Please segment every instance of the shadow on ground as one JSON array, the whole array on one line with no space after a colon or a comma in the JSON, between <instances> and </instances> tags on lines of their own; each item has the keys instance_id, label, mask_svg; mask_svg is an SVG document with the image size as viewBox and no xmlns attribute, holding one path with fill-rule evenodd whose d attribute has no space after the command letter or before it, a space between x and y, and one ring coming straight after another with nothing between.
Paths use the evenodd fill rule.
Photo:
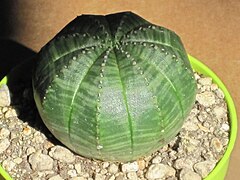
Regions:
<instances>
[{"instance_id":1,"label":"shadow on ground","mask_svg":"<svg viewBox=\"0 0 240 180\"><path fill-rule=\"evenodd\" d=\"M45 134L45 135L52 143L57 144L62 144L52 136L50 132L44 124L40 117L40 116L37 110L33 96L32 87L32 72L36 61L37 53L26 47L18 43L11 40L4 39L0 39L0 79L7 75L7 84L11 93L11 105L15 107L18 111L19 116L17 117L24 122L26 122L32 127L40 131Z\"/></svg>"}]
</instances>

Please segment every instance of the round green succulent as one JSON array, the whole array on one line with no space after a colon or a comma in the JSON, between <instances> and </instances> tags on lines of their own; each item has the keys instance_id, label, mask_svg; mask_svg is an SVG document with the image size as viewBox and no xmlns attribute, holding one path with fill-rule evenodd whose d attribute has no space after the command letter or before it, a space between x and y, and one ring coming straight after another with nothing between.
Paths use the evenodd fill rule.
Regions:
<instances>
[{"instance_id":1,"label":"round green succulent","mask_svg":"<svg viewBox=\"0 0 240 180\"><path fill-rule=\"evenodd\" d=\"M83 15L76 18L65 27L46 45L39 52L33 79L34 97L41 117L48 128L56 138L75 152L86 157L112 161L130 161L149 154L169 142L179 132L195 101L196 85L187 55L179 37L173 32L165 28L157 26L130 12L123 12L104 16L100 15Z\"/></svg>"}]
</instances>

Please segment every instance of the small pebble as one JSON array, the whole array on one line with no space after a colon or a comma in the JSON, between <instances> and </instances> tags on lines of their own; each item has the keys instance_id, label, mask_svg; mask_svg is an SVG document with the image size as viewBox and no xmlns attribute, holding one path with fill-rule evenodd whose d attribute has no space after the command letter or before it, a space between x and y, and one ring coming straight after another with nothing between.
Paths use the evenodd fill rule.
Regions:
<instances>
[{"instance_id":1,"label":"small pebble","mask_svg":"<svg viewBox=\"0 0 240 180\"><path fill-rule=\"evenodd\" d=\"M146 164L144 160L142 159L137 161L139 169L140 170L144 170L144 169L146 166Z\"/></svg>"},{"instance_id":2,"label":"small pebble","mask_svg":"<svg viewBox=\"0 0 240 180\"><path fill-rule=\"evenodd\" d=\"M16 164L12 161L9 159L7 159L3 161L2 164L3 168L8 171L10 171L15 168Z\"/></svg>"},{"instance_id":3,"label":"small pebble","mask_svg":"<svg viewBox=\"0 0 240 180\"><path fill-rule=\"evenodd\" d=\"M126 163L121 166L122 173L123 172L134 172L138 171L139 167L138 168L138 163L135 161L131 163Z\"/></svg>"},{"instance_id":4,"label":"small pebble","mask_svg":"<svg viewBox=\"0 0 240 180\"><path fill-rule=\"evenodd\" d=\"M105 169L103 169L99 172L104 175L105 174L107 173L107 170Z\"/></svg>"},{"instance_id":5,"label":"small pebble","mask_svg":"<svg viewBox=\"0 0 240 180\"><path fill-rule=\"evenodd\" d=\"M138 180L138 177L136 172L131 172L127 173L127 175L128 179L133 180Z\"/></svg>"},{"instance_id":6,"label":"small pebble","mask_svg":"<svg viewBox=\"0 0 240 180\"><path fill-rule=\"evenodd\" d=\"M1 128L0 131L0 140L3 139L7 138L10 134L10 131L6 128Z\"/></svg>"},{"instance_id":7,"label":"small pebble","mask_svg":"<svg viewBox=\"0 0 240 180\"><path fill-rule=\"evenodd\" d=\"M200 175L199 175L193 171L189 169L185 168L181 170L180 175L180 180L201 180L202 179Z\"/></svg>"},{"instance_id":8,"label":"small pebble","mask_svg":"<svg viewBox=\"0 0 240 180\"><path fill-rule=\"evenodd\" d=\"M195 164L194 166L194 170L200 175L201 175L202 178L204 178L212 171L215 166L216 163L211 161L205 160L207 161L200 162Z\"/></svg>"},{"instance_id":9,"label":"small pebble","mask_svg":"<svg viewBox=\"0 0 240 180\"><path fill-rule=\"evenodd\" d=\"M218 89L218 85L214 84L211 84L210 88L213 92L214 91Z\"/></svg>"},{"instance_id":10,"label":"small pebble","mask_svg":"<svg viewBox=\"0 0 240 180\"><path fill-rule=\"evenodd\" d=\"M150 179L150 180L154 179L158 179L165 178L172 176L175 176L176 171L175 170L175 169L171 167L164 164L152 164L148 169L146 173L146 178Z\"/></svg>"},{"instance_id":11,"label":"small pebble","mask_svg":"<svg viewBox=\"0 0 240 180\"><path fill-rule=\"evenodd\" d=\"M52 147L49 153L49 154L52 158L60 161L61 162L71 163L74 162L75 158L75 157L71 151L61 146L55 146L53 147Z\"/></svg>"},{"instance_id":12,"label":"small pebble","mask_svg":"<svg viewBox=\"0 0 240 180\"><path fill-rule=\"evenodd\" d=\"M213 112L218 120L222 120L221 119L226 117L227 113L227 112L226 108L220 106L216 106L213 110Z\"/></svg>"},{"instance_id":13,"label":"small pebble","mask_svg":"<svg viewBox=\"0 0 240 180\"><path fill-rule=\"evenodd\" d=\"M221 99L223 99L225 96L222 90L221 89L217 89L215 92L217 96Z\"/></svg>"},{"instance_id":14,"label":"small pebble","mask_svg":"<svg viewBox=\"0 0 240 180\"><path fill-rule=\"evenodd\" d=\"M24 127L23 129L23 133L25 136L29 136L31 133L31 128L27 126L28 127Z\"/></svg>"},{"instance_id":15,"label":"small pebble","mask_svg":"<svg viewBox=\"0 0 240 180\"><path fill-rule=\"evenodd\" d=\"M77 175L77 171L75 170L70 170L66 173L71 177L76 177Z\"/></svg>"},{"instance_id":16,"label":"small pebble","mask_svg":"<svg viewBox=\"0 0 240 180\"><path fill-rule=\"evenodd\" d=\"M103 162L102 166L103 168L107 168L109 166L109 162Z\"/></svg>"},{"instance_id":17,"label":"small pebble","mask_svg":"<svg viewBox=\"0 0 240 180\"><path fill-rule=\"evenodd\" d=\"M52 170L53 166L53 159L47 155L42 154L42 153L38 151L35 153L30 155L29 159L29 163L31 164L32 169L37 171Z\"/></svg>"},{"instance_id":18,"label":"small pebble","mask_svg":"<svg viewBox=\"0 0 240 180\"><path fill-rule=\"evenodd\" d=\"M109 173L114 174L118 172L118 166L115 164L110 164L110 166L108 168Z\"/></svg>"},{"instance_id":19,"label":"small pebble","mask_svg":"<svg viewBox=\"0 0 240 180\"><path fill-rule=\"evenodd\" d=\"M22 158L18 157L13 160L15 162L13 163L20 164L22 162Z\"/></svg>"},{"instance_id":20,"label":"small pebble","mask_svg":"<svg viewBox=\"0 0 240 180\"><path fill-rule=\"evenodd\" d=\"M118 180L125 180L127 178L124 178L124 174L122 173L118 173L117 175L116 173L115 179Z\"/></svg>"},{"instance_id":21,"label":"small pebble","mask_svg":"<svg viewBox=\"0 0 240 180\"><path fill-rule=\"evenodd\" d=\"M183 128L187 130L188 131L195 131L199 128L197 124L195 122L191 121L186 121L183 126Z\"/></svg>"},{"instance_id":22,"label":"small pebble","mask_svg":"<svg viewBox=\"0 0 240 180\"><path fill-rule=\"evenodd\" d=\"M211 146L218 152L221 152L223 148L223 146L221 142L218 138L213 138L211 142Z\"/></svg>"},{"instance_id":23,"label":"small pebble","mask_svg":"<svg viewBox=\"0 0 240 180\"><path fill-rule=\"evenodd\" d=\"M6 113L7 112L9 108L7 107L3 107L2 109L2 113Z\"/></svg>"},{"instance_id":24,"label":"small pebble","mask_svg":"<svg viewBox=\"0 0 240 180\"><path fill-rule=\"evenodd\" d=\"M199 103L205 107L208 107L214 104L215 102L215 97L214 93L206 91L202 93L196 95L196 99Z\"/></svg>"},{"instance_id":25,"label":"small pebble","mask_svg":"<svg viewBox=\"0 0 240 180\"><path fill-rule=\"evenodd\" d=\"M205 78L201 78L198 80L199 84L203 85L204 86L210 86L212 83L212 78L208 77L203 77Z\"/></svg>"},{"instance_id":26,"label":"small pebble","mask_svg":"<svg viewBox=\"0 0 240 180\"><path fill-rule=\"evenodd\" d=\"M82 167L80 163L78 163L74 165L75 168L77 173L80 174L82 171Z\"/></svg>"},{"instance_id":27,"label":"small pebble","mask_svg":"<svg viewBox=\"0 0 240 180\"><path fill-rule=\"evenodd\" d=\"M84 177L74 177L69 180L90 180Z\"/></svg>"},{"instance_id":28,"label":"small pebble","mask_svg":"<svg viewBox=\"0 0 240 180\"><path fill-rule=\"evenodd\" d=\"M181 169L185 168L192 169L193 163L192 161L186 158L181 158L177 159L174 163L174 167L177 169Z\"/></svg>"},{"instance_id":29,"label":"small pebble","mask_svg":"<svg viewBox=\"0 0 240 180\"><path fill-rule=\"evenodd\" d=\"M17 111L16 110L16 109L9 108L7 112L5 114L5 118L11 118L19 116L18 115Z\"/></svg>"},{"instance_id":30,"label":"small pebble","mask_svg":"<svg viewBox=\"0 0 240 180\"><path fill-rule=\"evenodd\" d=\"M0 154L4 152L10 145L10 141L6 138L7 139L0 140Z\"/></svg>"},{"instance_id":31,"label":"small pebble","mask_svg":"<svg viewBox=\"0 0 240 180\"><path fill-rule=\"evenodd\" d=\"M47 180L64 180L60 175L57 175L53 176Z\"/></svg>"},{"instance_id":32,"label":"small pebble","mask_svg":"<svg viewBox=\"0 0 240 180\"><path fill-rule=\"evenodd\" d=\"M107 179L110 180L115 180L115 176L113 175L112 175Z\"/></svg>"},{"instance_id":33,"label":"small pebble","mask_svg":"<svg viewBox=\"0 0 240 180\"><path fill-rule=\"evenodd\" d=\"M10 106L11 101L10 97L10 93L7 85L0 85L0 107Z\"/></svg>"},{"instance_id":34,"label":"small pebble","mask_svg":"<svg viewBox=\"0 0 240 180\"><path fill-rule=\"evenodd\" d=\"M105 180L105 175L99 174L95 174L95 180Z\"/></svg>"},{"instance_id":35,"label":"small pebble","mask_svg":"<svg viewBox=\"0 0 240 180\"><path fill-rule=\"evenodd\" d=\"M37 151L35 149L34 147L30 147L26 150L26 154L27 156Z\"/></svg>"},{"instance_id":36,"label":"small pebble","mask_svg":"<svg viewBox=\"0 0 240 180\"><path fill-rule=\"evenodd\" d=\"M163 158L159 155L157 156L156 156L153 158L151 162L154 164L156 164L161 163L162 159Z\"/></svg>"},{"instance_id":37,"label":"small pebble","mask_svg":"<svg viewBox=\"0 0 240 180\"><path fill-rule=\"evenodd\" d=\"M228 124L224 123L223 123L221 127L222 130L225 131L229 131L230 130L230 126Z\"/></svg>"}]
</instances>

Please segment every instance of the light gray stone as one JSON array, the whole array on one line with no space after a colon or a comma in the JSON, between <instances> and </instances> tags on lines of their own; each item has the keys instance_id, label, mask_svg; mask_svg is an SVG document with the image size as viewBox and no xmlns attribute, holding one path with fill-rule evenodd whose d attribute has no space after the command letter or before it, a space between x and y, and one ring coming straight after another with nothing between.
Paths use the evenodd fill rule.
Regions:
<instances>
[{"instance_id":1,"label":"light gray stone","mask_svg":"<svg viewBox=\"0 0 240 180\"><path fill-rule=\"evenodd\" d=\"M155 164L161 163L162 159L163 158L159 155L155 156L151 161L154 165Z\"/></svg>"},{"instance_id":2,"label":"light gray stone","mask_svg":"<svg viewBox=\"0 0 240 180\"><path fill-rule=\"evenodd\" d=\"M7 112L5 114L5 118L10 118L17 117L18 116L18 112L15 110L17 109L9 108Z\"/></svg>"},{"instance_id":3,"label":"light gray stone","mask_svg":"<svg viewBox=\"0 0 240 180\"><path fill-rule=\"evenodd\" d=\"M39 171L52 170L53 166L53 160L50 156L43 154L39 151L37 151L37 152L30 155L29 158L29 163L30 163L33 170Z\"/></svg>"},{"instance_id":4,"label":"light gray stone","mask_svg":"<svg viewBox=\"0 0 240 180\"><path fill-rule=\"evenodd\" d=\"M200 175L189 169L185 168L181 170L180 175L180 180L201 180L202 179Z\"/></svg>"},{"instance_id":5,"label":"light gray stone","mask_svg":"<svg viewBox=\"0 0 240 180\"><path fill-rule=\"evenodd\" d=\"M114 164L110 164L110 166L108 168L108 172L112 174L114 174L118 172L118 166L117 165L113 163Z\"/></svg>"},{"instance_id":6,"label":"light gray stone","mask_svg":"<svg viewBox=\"0 0 240 180\"><path fill-rule=\"evenodd\" d=\"M198 130L199 127L198 127L197 123L196 123L191 120L189 120L184 123L182 128L183 128L189 131L194 131Z\"/></svg>"},{"instance_id":7,"label":"light gray stone","mask_svg":"<svg viewBox=\"0 0 240 180\"><path fill-rule=\"evenodd\" d=\"M184 168L193 169L193 164L194 164L191 160L184 158L180 158L176 160L173 165L176 169L183 169Z\"/></svg>"},{"instance_id":8,"label":"light gray stone","mask_svg":"<svg viewBox=\"0 0 240 180\"><path fill-rule=\"evenodd\" d=\"M103 168L105 168L109 167L109 162L103 162L102 165Z\"/></svg>"},{"instance_id":9,"label":"light gray stone","mask_svg":"<svg viewBox=\"0 0 240 180\"><path fill-rule=\"evenodd\" d=\"M14 159L13 162L17 164L20 164L22 162L22 158L18 157Z\"/></svg>"},{"instance_id":10,"label":"light gray stone","mask_svg":"<svg viewBox=\"0 0 240 180\"><path fill-rule=\"evenodd\" d=\"M229 131L230 129L230 128L229 124L225 123L223 123L221 127L221 130L225 131Z\"/></svg>"},{"instance_id":11,"label":"light gray stone","mask_svg":"<svg viewBox=\"0 0 240 180\"><path fill-rule=\"evenodd\" d=\"M35 148L33 147L29 147L26 151L26 155L28 156L33 153L36 152Z\"/></svg>"},{"instance_id":12,"label":"light gray stone","mask_svg":"<svg viewBox=\"0 0 240 180\"><path fill-rule=\"evenodd\" d=\"M214 104L215 102L215 96L213 92L206 91L202 93L196 95L196 99L199 103L205 107L208 107Z\"/></svg>"},{"instance_id":13,"label":"light gray stone","mask_svg":"<svg viewBox=\"0 0 240 180\"><path fill-rule=\"evenodd\" d=\"M104 175L105 174L107 173L107 169L101 169L100 173Z\"/></svg>"},{"instance_id":14,"label":"light gray stone","mask_svg":"<svg viewBox=\"0 0 240 180\"><path fill-rule=\"evenodd\" d=\"M216 164L215 162L206 160L206 161L199 162L194 165L194 169L197 173L201 175L202 178L204 178L212 171Z\"/></svg>"},{"instance_id":15,"label":"light gray stone","mask_svg":"<svg viewBox=\"0 0 240 180\"><path fill-rule=\"evenodd\" d=\"M175 170L175 169L167 165L163 164L152 164L148 169L146 173L146 178L151 179L149 180L157 179L166 178L171 176L175 176L176 171Z\"/></svg>"},{"instance_id":16,"label":"light gray stone","mask_svg":"<svg viewBox=\"0 0 240 180\"><path fill-rule=\"evenodd\" d=\"M3 139L7 138L10 134L10 131L6 128L1 128L0 131L0 140Z\"/></svg>"},{"instance_id":17,"label":"light gray stone","mask_svg":"<svg viewBox=\"0 0 240 180\"><path fill-rule=\"evenodd\" d=\"M78 174L80 174L82 171L82 167L80 163L78 163L74 165L75 168Z\"/></svg>"},{"instance_id":18,"label":"light gray stone","mask_svg":"<svg viewBox=\"0 0 240 180\"><path fill-rule=\"evenodd\" d=\"M72 170L68 170L67 174L71 177L76 177L77 175L77 171L74 169L70 169Z\"/></svg>"},{"instance_id":19,"label":"light gray stone","mask_svg":"<svg viewBox=\"0 0 240 180\"><path fill-rule=\"evenodd\" d=\"M133 180L138 180L138 177L136 172L131 172L127 173L127 175L128 179Z\"/></svg>"},{"instance_id":20,"label":"light gray stone","mask_svg":"<svg viewBox=\"0 0 240 180\"><path fill-rule=\"evenodd\" d=\"M115 179L118 180L125 180L124 174L120 172L121 173L117 173L115 176Z\"/></svg>"},{"instance_id":21,"label":"light gray stone","mask_svg":"<svg viewBox=\"0 0 240 180\"><path fill-rule=\"evenodd\" d=\"M105 178L106 176L101 174L97 174L99 173L95 174L95 180L105 180Z\"/></svg>"},{"instance_id":22,"label":"light gray stone","mask_svg":"<svg viewBox=\"0 0 240 180\"><path fill-rule=\"evenodd\" d=\"M122 173L123 172L134 172L138 171L139 167L138 168L138 163L135 161L131 163L126 163L121 166Z\"/></svg>"},{"instance_id":23,"label":"light gray stone","mask_svg":"<svg viewBox=\"0 0 240 180\"><path fill-rule=\"evenodd\" d=\"M69 180L89 180L87 178L83 177L74 177Z\"/></svg>"},{"instance_id":24,"label":"light gray stone","mask_svg":"<svg viewBox=\"0 0 240 180\"><path fill-rule=\"evenodd\" d=\"M203 85L204 86L210 86L212 83L212 78L208 77L203 77L205 78L201 78L198 80L199 84Z\"/></svg>"},{"instance_id":25,"label":"light gray stone","mask_svg":"<svg viewBox=\"0 0 240 180\"><path fill-rule=\"evenodd\" d=\"M10 94L9 90L7 85L0 85L0 107L10 106L11 101Z\"/></svg>"},{"instance_id":26,"label":"light gray stone","mask_svg":"<svg viewBox=\"0 0 240 180\"><path fill-rule=\"evenodd\" d=\"M108 180L115 180L115 176L114 175L110 175L112 176L109 176Z\"/></svg>"},{"instance_id":27,"label":"light gray stone","mask_svg":"<svg viewBox=\"0 0 240 180\"><path fill-rule=\"evenodd\" d=\"M2 165L5 170L10 172L11 170L15 168L16 164L17 163L14 163L11 159L7 159L3 161L2 164Z\"/></svg>"},{"instance_id":28,"label":"light gray stone","mask_svg":"<svg viewBox=\"0 0 240 180\"><path fill-rule=\"evenodd\" d=\"M217 89L215 92L217 96L221 99L223 99L225 96L222 90L221 89Z\"/></svg>"},{"instance_id":29,"label":"light gray stone","mask_svg":"<svg viewBox=\"0 0 240 180\"><path fill-rule=\"evenodd\" d=\"M7 139L0 140L0 154L4 152L10 145L10 141L6 138Z\"/></svg>"},{"instance_id":30,"label":"light gray stone","mask_svg":"<svg viewBox=\"0 0 240 180\"><path fill-rule=\"evenodd\" d=\"M60 175L57 175L53 176L47 180L64 180Z\"/></svg>"},{"instance_id":31,"label":"light gray stone","mask_svg":"<svg viewBox=\"0 0 240 180\"><path fill-rule=\"evenodd\" d=\"M213 110L213 112L218 120L220 120L224 118L226 118L227 114L227 109L221 106L216 106Z\"/></svg>"},{"instance_id":32,"label":"light gray stone","mask_svg":"<svg viewBox=\"0 0 240 180\"><path fill-rule=\"evenodd\" d=\"M61 146L57 146L59 145L52 147L49 153L49 154L52 158L60 161L61 162L71 163L75 161L75 157L73 153L69 150Z\"/></svg>"}]
</instances>

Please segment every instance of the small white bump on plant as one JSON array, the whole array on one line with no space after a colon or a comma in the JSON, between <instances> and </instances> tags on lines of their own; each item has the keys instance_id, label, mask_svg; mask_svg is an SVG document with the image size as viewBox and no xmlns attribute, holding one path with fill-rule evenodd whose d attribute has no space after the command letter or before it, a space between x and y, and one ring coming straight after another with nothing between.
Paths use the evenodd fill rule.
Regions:
<instances>
[{"instance_id":1,"label":"small white bump on plant","mask_svg":"<svg viewBox=\"0 0 240 180\"><path fill-rule=\"evenodd\" d=\"M103 146L101 145L97 145L97 149L99 150L103 148Z\"/></svg>"}]
</instances>

